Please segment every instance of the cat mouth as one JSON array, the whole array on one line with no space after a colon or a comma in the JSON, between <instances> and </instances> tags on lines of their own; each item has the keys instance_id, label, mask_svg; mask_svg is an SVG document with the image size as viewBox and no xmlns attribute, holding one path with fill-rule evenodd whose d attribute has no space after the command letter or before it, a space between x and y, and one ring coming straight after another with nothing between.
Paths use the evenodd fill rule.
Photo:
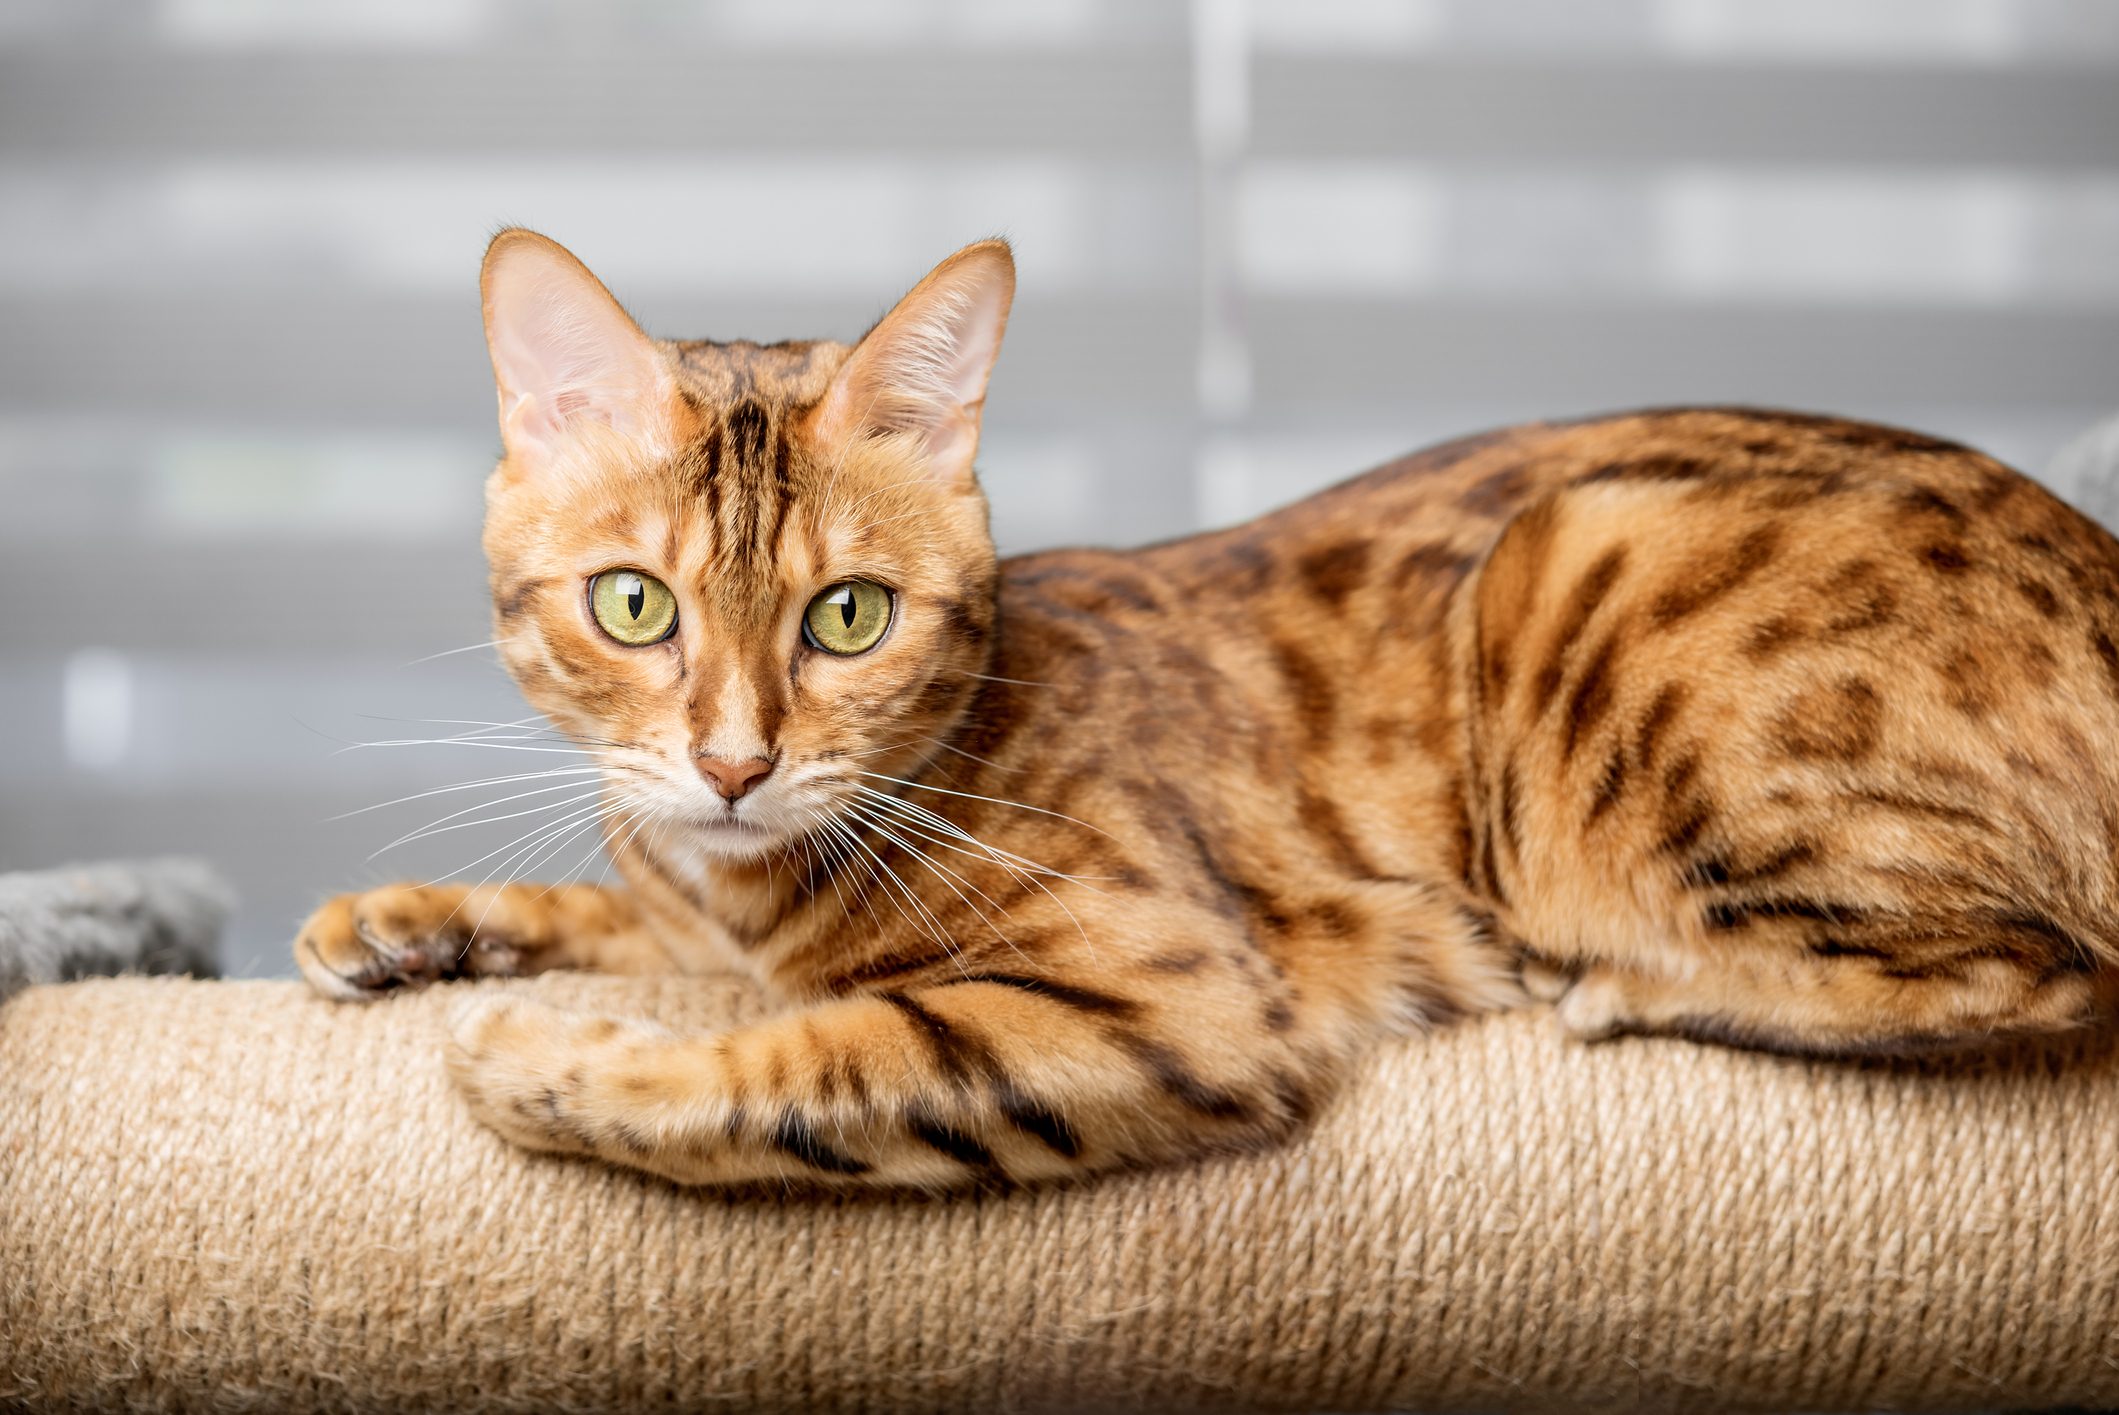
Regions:
<instances>
[{"instance_id":1,"label":"cat mouth","mask_svg":"<svg viewBox=\"0 0 2119 1415\"><path fill-rule=\"evenodd\" d=\"M688 816L685 822L694 845L712 854L733 859L758 858L780 847L786 839L784 832L736 815L701 815Z\"/></svg>"},{"instance_id":2,"label":"cat mouth","mask_svg":"<svg viewBox=\"0 0 2119 1415\"><path fill-rule=\"evenodd\" d=\"M778 839L782 833L773 827L733 813L718 815L699 815L692 817L691 822L694 828L704 835L731 840L738 839L757 842Z\"/></svg>"},{"instance_id":3,"label":"cat mouth","mask_svg":"<svg viewBox=\"0 0 2119 1415\"><path fill-rule=\"evenodd\" d=\"M756 834L775 834L769 827L732 813L718 816L695 816L692 823L703 829Z\"/></svg>"}]
</instances>

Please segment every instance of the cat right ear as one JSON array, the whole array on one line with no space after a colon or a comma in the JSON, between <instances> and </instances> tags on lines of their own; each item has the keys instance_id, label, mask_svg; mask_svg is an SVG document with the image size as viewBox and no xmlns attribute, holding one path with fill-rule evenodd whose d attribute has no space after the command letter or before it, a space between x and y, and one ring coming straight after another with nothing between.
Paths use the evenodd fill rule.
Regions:
<instances>
[{"instance_id":1,"label":"cat right ear","mask_svg":"<svg viewBox=\"0 0 2119 1415\"><path fill-rule=\"evenodd\" d=\"M654 451L668 445L676 387L663 354L580 261L560 245L536 233L517 228L502 231L488 247L481 274L485 329L498 391L500 425L507 456L534 465L545 461L583 426L605 425Z\"/></svg>"}]
</instances>

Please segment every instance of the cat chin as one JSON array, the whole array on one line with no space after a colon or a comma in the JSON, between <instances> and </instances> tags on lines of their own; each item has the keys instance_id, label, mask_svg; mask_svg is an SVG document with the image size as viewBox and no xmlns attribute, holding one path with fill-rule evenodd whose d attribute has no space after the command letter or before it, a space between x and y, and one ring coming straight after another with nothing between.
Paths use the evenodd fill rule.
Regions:
<instances>
[{"instance_id":1,"label":"cat chin","mask_svg":"<svg viewBox=\"0 0 2119 1415\"><path fill-rule=\"evenodd\" d=\"M751 822L725 821L694 821L688 840L702 855L733 861L753 861L785 847L792 841L780 831Z\"/></svg>"}]
</instances>

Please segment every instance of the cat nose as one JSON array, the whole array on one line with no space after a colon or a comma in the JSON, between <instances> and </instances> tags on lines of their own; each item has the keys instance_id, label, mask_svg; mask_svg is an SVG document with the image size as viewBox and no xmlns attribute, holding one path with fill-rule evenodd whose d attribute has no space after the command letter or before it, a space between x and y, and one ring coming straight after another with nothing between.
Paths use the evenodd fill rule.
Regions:
<instances>
[{"instance_id":1,"label":"cat nose","mask_svg":"<svg viewBox=\"0 0 2119 1415\"><path fill-rule=\"evenodd\" d=\"M695 757L696 768L723 799L733 802L743 796L772 771L774 764L771 760L755 757L735 762L711 756Z\"/></svg>"}]
</instances>

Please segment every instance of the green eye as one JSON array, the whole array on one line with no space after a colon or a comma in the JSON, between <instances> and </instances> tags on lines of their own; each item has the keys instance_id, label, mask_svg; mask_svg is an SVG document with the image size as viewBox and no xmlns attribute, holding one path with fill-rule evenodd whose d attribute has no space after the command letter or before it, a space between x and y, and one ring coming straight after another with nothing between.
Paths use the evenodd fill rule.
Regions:
<instances>
[{"instance_id":1,"label":"green eye","mask_svg":"<svg viewBox=\"0 0 2119 1415\"><path fill-rule=\"evenodd\" d=\"M815 647L840 656L858 654L876 645L889 625L892 611L891 592L869 581L846 581L825 589L810 602L804 617L804 638Z\"/></svg>"},{"instance_id":2,"label":"green eye","mask_svg":"<svg viewBox=\"0 0 2119 1415\"><path fill-rule=\"evenodd\" d=\"M591 604L598 623L612 638L627 646L644 646L665 639L674 627L678 607L672 593L662 582L635 570L616 570L597 575L591 585Z\"/></svg>"}]
</instances>

